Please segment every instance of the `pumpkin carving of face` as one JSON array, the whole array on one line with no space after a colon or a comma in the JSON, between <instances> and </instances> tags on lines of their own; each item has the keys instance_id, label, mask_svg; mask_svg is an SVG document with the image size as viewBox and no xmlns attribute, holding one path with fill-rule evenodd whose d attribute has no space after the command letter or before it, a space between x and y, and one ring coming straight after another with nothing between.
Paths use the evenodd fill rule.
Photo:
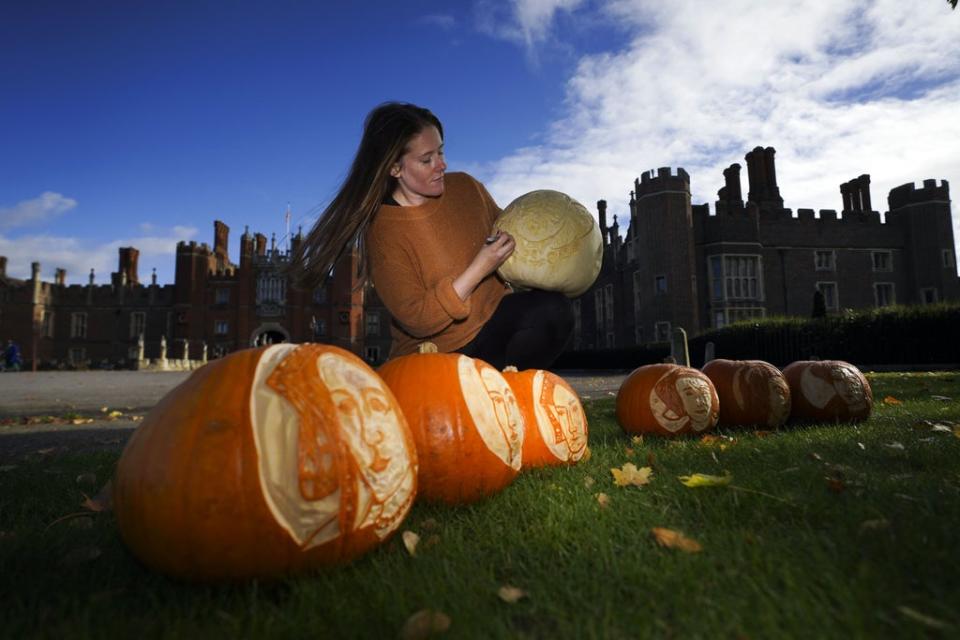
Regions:
<instances>
[{"instance_id":1,"label":"pumpkin carving of face","mask_svg":"<svg viewBox=\"0 0 960 640\"><path fill-rule=\"evenodd\" d=\"M727 426L760 426L775 428L783 424L789 416L791 405L791 394L786 380L780 370L765 361L715 359L705 364L702 371L713 382L720 400L720 423Z\"/></svg>"},{"instance_id":2,"label":"pumpkin carving of face","mask_svg":"<svg viewBox=\"0 0 960 640\"><path fill-rule=\"evenodd\" d=\"M655 364L638 367L623 382L617 395L616 406L617 419L622 428L629 433L648 433L671 436L689 432L698 433L709 429L716 425L718 419L719 405L716 391L708 378L698 370L671 364Z\"/></svg>"},{"instance_id":3,"label":"pumpkin carving of face","mask_svg":"<svg viewBox=\"0 0 960 640\"><path fill-rule=\"evenodd\" d=\"M144 562L168 574L203 580L270 577L347 560L377 545L397 529L415 497L417 464L411 434L395 398L380 378L354 355L330 345L280 345L238 352L204 366L164 398L147 417L121 456L114 485L118 524L125 541Z\"/></svg>"},{"instance_id":4,"label":"pumpkin carving of face","mask_svg":"<svg viewBox=\"0 0 960 640\"><path fill-rule=\"evenodd\" d=\"M794 401L792 415L800 420L821 421L852 421L866 419L872 410L873 398L869 383L859 370L849 363L842 361L799 361L793 363L784 369L784 374L789 384Z\"/></svg>"}]
</instances>

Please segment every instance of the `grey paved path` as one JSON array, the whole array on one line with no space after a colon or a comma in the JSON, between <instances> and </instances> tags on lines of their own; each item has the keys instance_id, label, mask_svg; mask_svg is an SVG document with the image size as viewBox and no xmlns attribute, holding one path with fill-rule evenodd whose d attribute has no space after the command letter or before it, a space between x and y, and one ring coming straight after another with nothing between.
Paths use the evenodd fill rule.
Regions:
<instances>
[{"instance_id":1,"label":"grey paved path","mask_svg":"<svg viewBox=\"0 0 960 640\"><path fill-rule=\"evenodd\" d=\"M71 451L104 450L119 450L138 423L130 416L142 416L168 392L187 378L190 372L147 372L113 371L59 372L0 373L0 466L29 456L48 456ZM594 372L580 371L558 371L585 400L614 397L626 373L621 371ZM21 418L25 416L62 416L67 413L76 413L94 418L94 422L82 424L23 424ZM103 410L105 406L109 412L116 410L124 413L120 419L108 420Z\"/></svg>"},{"instance_id":2,"label":"grey paved path","mask_svg":"<svg viewBox=\"0 0 960 640\"><path fill-rule=\"evenodd\" d=\"M61 414L67 412L89 413L97 412L103 407L128 412L144 412L157 403L160 398L188 377L190 372L147 372L113 371L57 372L25 372L0 374L0 417L47 414ZM615 394L625 376L625 372L560 371L561 375L573 386L584 399L597 399Z\"/></svg>"}]
</instances>

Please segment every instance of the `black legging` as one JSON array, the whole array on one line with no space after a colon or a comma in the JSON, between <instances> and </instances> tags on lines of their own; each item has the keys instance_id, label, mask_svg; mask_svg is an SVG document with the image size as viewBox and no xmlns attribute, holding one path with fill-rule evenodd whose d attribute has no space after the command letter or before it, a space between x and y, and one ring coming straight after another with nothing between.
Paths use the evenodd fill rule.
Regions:
<instances>
[{"instance_id":1,"label":"black legging","mask_svg":"<svg viewBox=\"0 0 960 640\"><path fill-rule=\"evenodd\" d=\"M456 351L483 360L500 370L509 365L515 366L520 370L533 368L546 369L553 363L566 346L574 327L573 307L569 299L562 293L538 290L531 290L505 295L493 315L471 342Z\"/></svg>"}]
</instances>

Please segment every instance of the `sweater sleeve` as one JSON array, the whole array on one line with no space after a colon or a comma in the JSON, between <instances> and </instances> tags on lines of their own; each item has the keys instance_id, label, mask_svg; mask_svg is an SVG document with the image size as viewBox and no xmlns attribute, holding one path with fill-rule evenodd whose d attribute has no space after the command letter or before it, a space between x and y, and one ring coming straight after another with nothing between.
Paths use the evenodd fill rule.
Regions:
<instances>
[{"instance_id":1,"label":"sweater sleeve","mask_svg":"<svg viewBox=\"0 0 960 640\"><path fill-rule=\"evenodd\" d=\"M395 320L407 333L416 338L427 338L440 332L453 322L467 318L471 310L470 300L462 301L453 287L453 276L443 278L432 286L425 285L414 260L400 247L369 243L371 274L379 296Z\"/></svg>"}]
</instances>

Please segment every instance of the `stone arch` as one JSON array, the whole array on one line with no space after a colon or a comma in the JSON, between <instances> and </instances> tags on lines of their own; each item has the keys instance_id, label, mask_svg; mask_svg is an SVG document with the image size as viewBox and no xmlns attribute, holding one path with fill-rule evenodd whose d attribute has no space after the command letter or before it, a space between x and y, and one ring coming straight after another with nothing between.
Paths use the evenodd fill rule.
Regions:
<instances>
[{"instance_id":1,"label":"stone arch","mask_svg":"<svg viewBox=\"0 0 960 640\"><path fill-rule=\"evenodd\" d=\"M269 344L277 344L283 342L290 342L290 334L283 326L275 322L267 322L262 324L253 331L250 337L249 344L251 347L262 346Z\"/></svg>"}]
</instances>

